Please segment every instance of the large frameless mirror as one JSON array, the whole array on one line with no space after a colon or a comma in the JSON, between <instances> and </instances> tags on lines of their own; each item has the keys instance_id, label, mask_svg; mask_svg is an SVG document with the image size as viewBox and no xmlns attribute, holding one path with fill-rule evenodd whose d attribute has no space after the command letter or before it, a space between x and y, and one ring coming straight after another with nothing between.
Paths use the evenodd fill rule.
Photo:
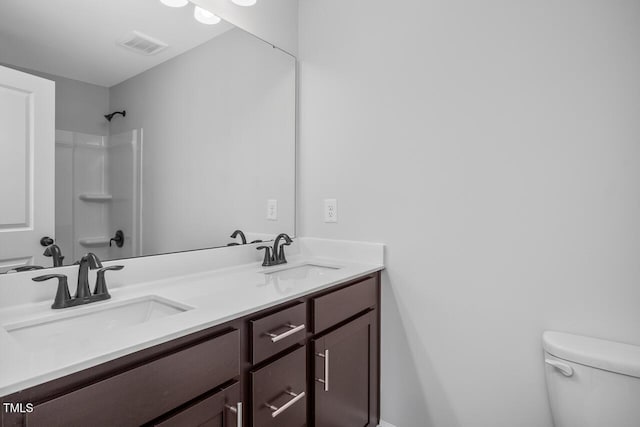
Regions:
<instances>
[{"instance_id":1,"label":"large frameless mirror","mask_svg":"<svg viewBox=\"0 0 640 427\"><path fill-rule=\"evenodd\" d=\"M106 260L222 246L271 238L279 232L295 233L295 186L296 58L191 4L179 8L167 7L157 0L118 1L56 0L41 2L10 0L0 3L0 160L0 217L0 273L32 265L51 267L55 257L42 255L52 242L61 249L64 265L70 264L89 251ZM21 76L33 79L43 78L55 82L55 125L50 143L55 149L38 152L40 145L33 143L40 126L48 126L33 113L34 94L21 87ZM54 163L53 176L41 176L44 162ZM230 237L239 228L244 234Z\"/></svg>"}]
</instances>

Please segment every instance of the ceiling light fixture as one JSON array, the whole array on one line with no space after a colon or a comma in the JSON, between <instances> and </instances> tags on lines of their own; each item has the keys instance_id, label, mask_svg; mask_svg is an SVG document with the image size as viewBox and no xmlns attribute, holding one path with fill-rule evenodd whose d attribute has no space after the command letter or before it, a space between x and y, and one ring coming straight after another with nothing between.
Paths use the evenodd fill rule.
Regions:
<instances>
[{"instance_id":1,"label":"ceiling light fixture","mask_svg":"<svg viewBox=\"0 0 640 427\"><path fill-rule=\"evenodd\" d=\"M252 6L256 4L257 0L231 0L233 3L239 6L243 6L247 7L248 6Z\"/></svg>"},{"instance_id":2,"label":"ceiling light fixture","mask_svg":"<svg viewBox=\"0 0 640 427\"><path fill-rule=\"evenodd\" d=\"M221 20L221 18L210 12L198 6L195 6L194 11L194 18L199 22L203 24L212 25L219 23Z\"/></svg>"},{"instance_id":3,"label":"ceiling light fixture","mask_svg":"<svg viewBox=\"0 0 640 427\"><path fill-rule=\"evenodd\" d=\"M161 3L169 7L177 8L186 6L189 2L189 0L160 0Z\"/></svg>"}]
</instances>

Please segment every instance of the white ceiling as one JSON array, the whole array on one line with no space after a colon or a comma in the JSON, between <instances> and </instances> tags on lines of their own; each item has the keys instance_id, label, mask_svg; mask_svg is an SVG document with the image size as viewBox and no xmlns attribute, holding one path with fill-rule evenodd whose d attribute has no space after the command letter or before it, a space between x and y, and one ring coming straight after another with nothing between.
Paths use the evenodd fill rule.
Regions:
<instances>
[{"instance_id":1,"label":"white ceiling","mask_svg":"<svg viewBox=\"0 0 640 427\"><path fill-rule=\"evenodd\" d=\"M235 27L224 21L216 25L203 25L193 19L193 4L180 8L170 8L163 5L157 0L0 0L0 63L8 64L108 87L115 85L211 39ZM134 30L138 31L169 44L168 48L154 55L144 56L118 45L117 42Z\"/></svg>"}]
</instances>

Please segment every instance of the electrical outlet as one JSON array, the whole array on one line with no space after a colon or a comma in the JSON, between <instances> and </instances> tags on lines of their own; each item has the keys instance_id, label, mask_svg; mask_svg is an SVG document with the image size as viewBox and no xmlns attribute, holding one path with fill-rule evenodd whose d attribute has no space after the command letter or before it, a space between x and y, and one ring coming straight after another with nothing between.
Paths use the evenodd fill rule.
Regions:
<instances>
[{"instance_id":1,"label":"electrical outlet","mask_svg":"<svg viewBox=\"0 0 640 427\"><path fill-rule=\"evenodd\" d=\"M324 222L329 223L334 223L338 222L337 203L337 199L324 199Z\"/></svg>"},{"instance_id":2,"label":"electrical outlet","mask_svg":"<svg viewBox=\"0 0 640 427\"><path fill-rule=\"evenodd\" d=\"M267 200L267 212L266 219L269 220L273 220L273 221L277 220L277 200L275 199L271 199Z\"/></svg>"}]
</instances>

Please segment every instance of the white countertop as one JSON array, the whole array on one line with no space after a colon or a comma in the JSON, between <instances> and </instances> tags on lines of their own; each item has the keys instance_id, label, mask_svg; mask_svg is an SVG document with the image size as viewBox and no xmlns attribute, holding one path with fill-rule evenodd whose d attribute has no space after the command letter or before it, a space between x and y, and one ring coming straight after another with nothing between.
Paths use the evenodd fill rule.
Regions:
<instances>
[{"instance_id":1,"label":"white countertop","mask_svg":"<svg viewBox=\"0 0 640 427\"><path fill-rule=\"evenodd\" d=\"M50 309L52 300L34 302L0 309L0 397L76 372L158 344L202 330L284 302L384 268L382 263L366 263L299 254L291 256L287 265L265 268L256 262L163 279L137 283L110 289L110 300L59 310ZM47 318L64 317L85 312L149 295L160 297L192 308L186 311L132 326L94 334L75 334L72 330L64 332L64 341L70 344L50 347L45 344L40 348L29 348L19 342L6 330L5 326ZM340 268L334 269L316 269L307 275L294 273L278 275L263 274L267 271L286 269L306 264L312 264ZM28 279L24 286L30 286L34 283Z\"/></svg>"}]
</instances>

